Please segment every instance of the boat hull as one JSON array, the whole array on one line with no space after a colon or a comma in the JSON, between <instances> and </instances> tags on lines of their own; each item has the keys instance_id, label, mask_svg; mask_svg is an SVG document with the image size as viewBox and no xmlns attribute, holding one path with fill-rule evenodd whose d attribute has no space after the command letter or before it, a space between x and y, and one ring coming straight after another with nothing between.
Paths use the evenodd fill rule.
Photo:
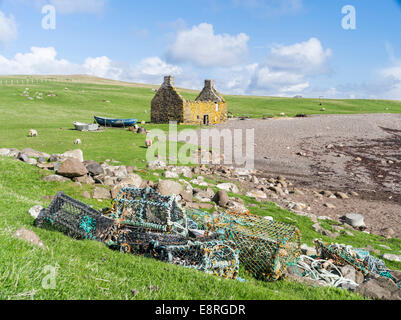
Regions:
<instances>
[{"instance_id":1,"label":"boat hull","mask_svg":"<svg viewBox=\"0 0 401 320\"><path fill-rule=\"evenodd\" d=\"M94 116L95 120L100 126L107 127L129 127L134 125L137 123L138 119L113 119L98 117Z\"/></svg>"}]
</instances>

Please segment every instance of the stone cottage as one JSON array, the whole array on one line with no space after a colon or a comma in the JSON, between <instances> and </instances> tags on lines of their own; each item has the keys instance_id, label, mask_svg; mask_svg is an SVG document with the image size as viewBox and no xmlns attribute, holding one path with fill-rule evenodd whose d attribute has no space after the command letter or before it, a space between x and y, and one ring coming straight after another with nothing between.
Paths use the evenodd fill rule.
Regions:
<instances>
[{"instance_id":1,"label":"stone cottage","mask_svg":"<svg viewBox=\"0 0 401 320\"><path fill-rule=\"evenodd\" d=\"M162 85L151 102L151 122L159 124L175 121L181 124L192 124L205 125L221 123L227 121L227 105L224 99L215 88L213 80L205 80L205 86L197 98L193 101L187 100L183 98L174 86L174 76L166 76Z\"/></svg>"}]
</instances>

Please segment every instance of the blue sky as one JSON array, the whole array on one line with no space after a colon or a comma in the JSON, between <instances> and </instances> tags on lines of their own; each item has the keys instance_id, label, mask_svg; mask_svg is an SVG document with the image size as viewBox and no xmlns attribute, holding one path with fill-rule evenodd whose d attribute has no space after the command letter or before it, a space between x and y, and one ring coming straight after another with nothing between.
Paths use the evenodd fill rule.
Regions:
<instances>
[{"instance_id":1,"label":"blue sky","mask_svg":"<svg viewBox=\"0 0 401 320\"><path fill-rule=\"evenodd\" d=\"M92 0L0 0L0 74L60 74L83 73L121 80L159 84L165 74L175 74L177 86L199 89L206 78L214 78L218 89L224 93L287 96L301 95L309 97L346 98L370 98L401 99L401 0L204 0L196 1L182 0L160 1ZM47 30L42 27L42 7L49 4L55 8L56 26L54 30ZM345 30L342 26L343 15L342 8L347 5L353 5L356 13L356 30Z\"/></svg>"}]
</instances>

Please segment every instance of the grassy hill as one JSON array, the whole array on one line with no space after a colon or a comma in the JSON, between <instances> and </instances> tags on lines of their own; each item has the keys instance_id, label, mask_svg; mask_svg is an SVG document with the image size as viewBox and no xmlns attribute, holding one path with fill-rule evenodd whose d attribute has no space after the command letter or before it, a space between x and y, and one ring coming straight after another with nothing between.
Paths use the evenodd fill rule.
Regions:
<instances>
[{"instance_id":1,"label":"grassy hill","mask_svg":"<svg viewBox=\"0 0 401 320\"><path fill-rule=\"evenodd\" d=\"M128 118L135 117L141 120L150 121L150 103L154 93L151 86L140 87L136 84L123 83L109 80L84 76L60 76L34 77L35 84L20 83L32 78L21 77L0 77L0 108L1 112L0 145L4 147L12 147L21 148L30 147L49 153L57 153L73 148L73 142L79 137L84 143L82 147L85 154L88 158L101 161L104 157L117 159L127 165L136 165L143 166L143 162L145 151L142 147L145 138L130 134L123 130L107 130L102 133L82 133L71 130L73 126L73 121L92 122L94 115L116 118ZM260 117L264 114L271 114L278 116L283 112L290 116L294 116L299 113L314 114L321 114L319 100L311 99L277 98L265 97L235 96L226 95L229 111L238 116L248 114L254 117ZM361 100L325 100L326 113L401 113L401 101ZM192 91L180 90L186 99L194 99L198 93ZM27 132L32 128L39 131L39 137L35 139L28 139ZM21 96L27 87L29 96ZM45 79L54 79L50 82L37 82ZM9 84L12 78L14 85L6 84L6 79ZM147 129L153 129L154 125L148 125ZM155 126L166 130L167 126ZM18 79L20 84L15 84ZM57 96L47 96L53 94Z\"/></svg>"},{"instance_id":2,"label":"grassy hill","mask_svg":"<svg viewBox=\"0 0 401 320\"><path fill-rule=\"evenodd\" d=\"M141 257L113 252L100 243L88 241L75 241L61 234L34 228L32 219L27 212L30 207L39 204L45 207L50 203L42 198L62 190L71 196L94 206L99 209L111 204L82 199L82 192L93 188L89 186L77 187L72 183L60 184L42 182L41 178L45 172L35 167L8 159L0 158L0 299L208 299L212 300L227 299L360 299L360 297L343 290L324 288L313 288L297 283L287 282L265 283L241 274L248 281L244 282L221 280L215 277ZM125 130L109 129L99 133L86 133L73 130L72 121L92 122L93 115L112 117L136 117L140 120L150 121L150 102L154 94L151 87L110 82L106 79L75 78L71 81L62 77L58 81L30 84L4 85L4 76L0 88L0 147L31 148L50 153L61 153L75 148L74 141L80 137L85 158L100 161L115 159L126 165L145 166L144 136L136 135ZM278 115L282 112L292 115L302 112L319 114L318 100L257 97L226 96L231 112L238 115L246 113L256 117L266 113ZM401 102L381 101L332 100L325 101L327 112L338 113L401 112ZM320 236L310 228L312 223L308 218L296 216L271 204L261 204L244 196L245 202L259 206L252 209L255 214L272 216L278 221L296 224L301 230L304 243L312 244L313 239ZM382 238L355 231L355 237L341 236L337 241L361 247L369 244L383 252ZM12 234L21 226L35 231L46 245L46 249L40 249L13 238ZM58 270L56 290L42 289L43 269L46 265L56 266ZM384 243L392 247L394 253L401 250L401 241L392 239ZM38 130L40 136L34 139L26 137L30 128ZM183 90L184 97L193 99L197 93ZM158 128L166 129L166 126L147 125L147 129ZM401 264L389 263L389 267L401 269ZM27 87L30 99L22 95ZM156 179L151 173L144 178ZM136 296L131 293L134 289L140 293ZM330 229L330 223L326 222L325 228Z\"/></svg>"}]
</instances>

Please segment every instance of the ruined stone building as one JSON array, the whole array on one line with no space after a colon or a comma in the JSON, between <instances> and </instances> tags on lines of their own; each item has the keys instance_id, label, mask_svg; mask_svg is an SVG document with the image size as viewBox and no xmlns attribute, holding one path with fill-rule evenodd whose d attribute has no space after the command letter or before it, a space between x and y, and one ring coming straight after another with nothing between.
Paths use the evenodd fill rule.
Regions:
<instances>
[{"instance_id":1,"label":"ruined stone building","mask_svg":"<svg viewBox=\"0 0 401 320\"><path fill-rule=\"evenodd\" d=\"M156 94L151 103L151 122L160 124L175 121L181 124L198 124L205 125L221 123L227 121L227 105L224 99L215 88L213 80L205 80L205 86L195 101L190 101L183 98L174 86L174 76L168 76L164 78L164 82Z\"/></svg>"}]
</instances>

